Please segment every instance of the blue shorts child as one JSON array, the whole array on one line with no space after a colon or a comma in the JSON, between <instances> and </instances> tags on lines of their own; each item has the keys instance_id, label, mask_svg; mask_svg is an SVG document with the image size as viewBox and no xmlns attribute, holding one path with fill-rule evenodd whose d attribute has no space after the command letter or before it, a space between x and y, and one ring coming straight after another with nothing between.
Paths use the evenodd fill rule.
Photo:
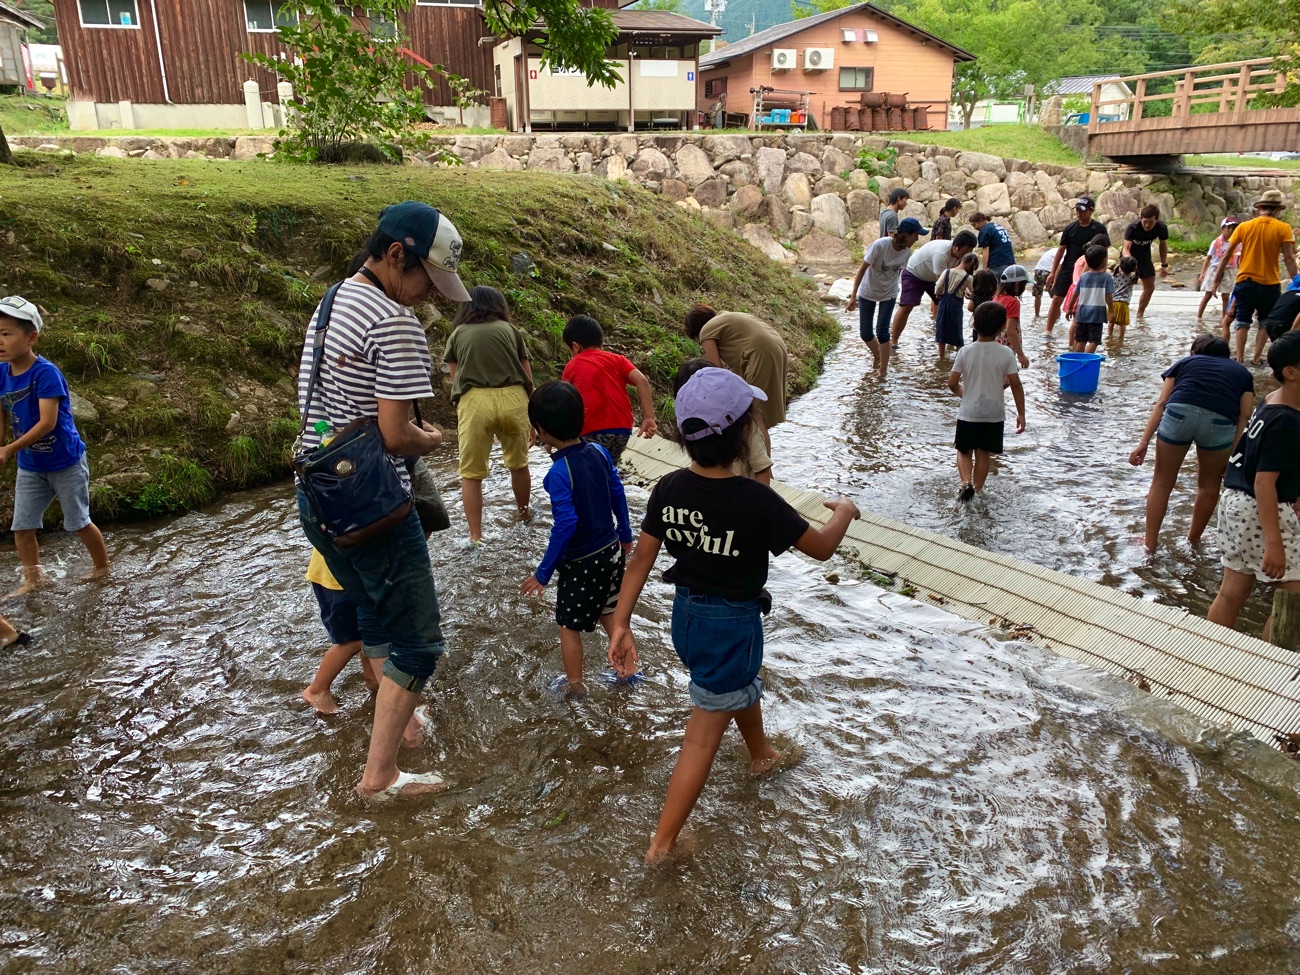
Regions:
<instances>
[{"instance_id":1,"label":"blue shorts child","mask_svg":"<svg viewBox=\"0 0 1300 975\"><path fill-rule=\"evenodd\" d=\"M77 533L91 524L89 489L89 468L84 453L77 462L66 468L54 471L36 471L19 468L15 481L14 512L11 531L40 530L43 526L45 512L55 498L59 501L63 516L63 526L66 531Z\"/></svg>"},{"instance_id":2,"label":"blue shorts child","mask_svg":"<svg viewBox=\"0 0 1300 975\"><path fill-rule=\"evenodd\" d=\"M743 711L760 701L764 685L758 675L763 660L763 635L762 616L768 601L761 599L734 601L719 596L693 593L689 588L678 586L673 605L671 634L675 650L690 674L689 694L694 705L706 711L721 712Z\"/></svg>"},{"instance_id":3,"label":"blue shorts child","mask_svg":"<svg viewBox=\"0 0 1300 975\"><path fill-rule=\"evenodd\" d=\"M881 302L859 299L860 336L864 342L869 343L874 340L883 344L891 341L891 321L897 299L892 298ZM873 328L873 315L876 320Z\"/></svg>"},{"instance_id":4,"label":"blue shorts child","mask_svg":"<svg viewBox=\"0 0 1300 975\"><path fill-rule=\"evenodd\" d=\"M313 581L312 588L318 604L321 621L328 633L332 644L340 645L362 641L357 612L357 604L342 590L333 590Z\"/></svg>"}]
</instances>

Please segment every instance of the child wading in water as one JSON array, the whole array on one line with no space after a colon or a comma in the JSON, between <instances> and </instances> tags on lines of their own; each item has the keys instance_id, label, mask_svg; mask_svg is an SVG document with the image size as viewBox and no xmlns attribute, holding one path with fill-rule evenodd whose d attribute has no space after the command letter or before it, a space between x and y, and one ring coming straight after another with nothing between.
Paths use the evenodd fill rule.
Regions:
<instances>
[{"instance_id":1,"label":"child wading in water","mask_svg":"<svg viewBox=\"0 0 1300 975\"><path fill-rule=\"evenodd\" d=\"M547 550L536 571L519 586L524 595L539 596L557 570L560 578L554 617L560 628L560 645L569 696L584 693L582 633L594 631L598 623L607 630L623 578L626 554L632 550L630 521L624 490L610 455L604 447L580 440L585 416L582 393L571 383L555 381L541 385L529 400L528 417L539 438L552 452L552 466L543 481L551 500L553 523Z\"/></svg>"},{"instance_id":2,"label":"child wading in water","mask_svg":"<svg viewBox=\"0 0 1300 975\"><path fill-rule=\"evenodd\" d=\"M1224 218L1221 224L1221 234L1212 241L1204 258L1199 280L1203 294L1198 308L1197 319L1202 319L1209 302L1214 296L1214 281L1232 235L1239 223L1235 217L1228 216ZM1219 284L1223 316L1226 317L1236 277L1236 270L1240 256L1239 250L1234 255Z\"/></svg>"},{"instance_id":3,"label":"child wading in water","mask_svg":"<svg viewBox=\"0 0 1300 975\"><path fill-rule=\"evenodd\" d=\"M1089 247L1085 253L1087 271L1076 279L1073 296L1075 324L1073 338L1073 351L1093 353L1101 342L1105 323L1110 320L1115 282L1111 275L1106 272L1107 249L1095 244Z\"/></svg>"},{"instance_id":4,"label":"child wading in water","mask_svg":"<svg viewBox=\"0 0 1300 975\"><path fill-rule=\"evenodd\" d=\"M1130 319L1130 304L1133 288L1138 279L1138 260L1130 255L1120 259L1113 271L1114 289L1107 333L1107 341L1112 338L1118 328L1118 340L1123 342Z\"/></svg>"},{"instance_id":5,"label":"child wading in water","mask_svg":"<svg viewBox=\"0 0 1300 975\"><path fill-rule=\"evenodd\" d=\"M792 546L818 560L830 559L858 511L846 498L825 504L833 513L824 528L813 528L767 485L733 475L731 465L745 456L753 420L752 405L765 395L728 370L707 367L692 375L675 398L677 424L691 467L665 475L652 490L639 539L627 571L611 627L609 660L622 675L636 670L637 652L630 626L632 613L663 544L676 561L663 578L677 586L671 628L674 649L691 674L689 690L694 707L686 725L683 745L669 783L667 796L646 860L654 864L669 855L705 784L725 730L734 720L749 750L753 775L779 769L785 756L774 749L764 733L761 703L762 615L771 608L765 588L770 553L777 556Z\"/></svg>"},{"instance_id":6,"label":"child wading in water","mask_svg":"<svg viewBox=\"0 0 1300 975\"><path fill-rule=\"evenodd\" d=\"M1006 325L997 338L998 343L1011 348L1021 368L1028 368L1029 361L1023 352L1020 323L1022 307L1021 297L1029 281L1028 275L1022 266L1013 264L1002 271L998 291L992 300L1005 308L1007 315Z\"/></svg>"},{"instance_id":7,"label":"child wading in water","mask_svg":"<svg viewBox=\"0 0 1300 975\"><path fill-rule=\"evenodd\" d=\"M936 282L936 302L935 337L939 361L946 361L949 345L955 350L964 346L963 327L963 298L978 267L978 257L973 252L964 256L957 267L946 270Z\"/></svg>"},{"instance_id":8,"label":"child wading in water","mask_svg":"<svg viewBox=\"0 0 1300 975\"><path fill-rule=\"evenodd\" d=\"M1005 414L1004 388L1010 386L1017 409L1016 433L1022 433L1025 428L1025 398L1013 350L995 341L1006 325L1006 310L999 302L987 302L976 309L974 321L978 341L958 351L948 378L949 389L961 398L954 446L957 452L957 466L962 484L958 500L969 501L984 487L989 471L991 455L1003 453Z\"/></svg>"}]
</instances>

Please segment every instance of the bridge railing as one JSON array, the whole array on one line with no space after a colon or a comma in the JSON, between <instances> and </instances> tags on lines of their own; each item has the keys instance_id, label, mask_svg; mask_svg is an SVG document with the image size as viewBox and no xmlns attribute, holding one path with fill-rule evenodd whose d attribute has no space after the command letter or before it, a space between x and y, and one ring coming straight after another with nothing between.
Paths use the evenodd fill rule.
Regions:
<instances>
[{"instance_id":1,"label":"bridge railing","mask_svg":"<svg viewBox=\"0 0 1300 975\"><path fill-rule=\"evenodd\" d=\"M1194 114L1227 114L1244 121L1253 104L1261 95L1281 93L1287 82L1285 58L1264 58L1107 79L1093 84L1089 133L1096 133L1100 127L1117 124L1102 121L1101 116L1127 115L1129 126L1136 128L1147 108L1166 102L1171 102L1169 117L1188 118ZM1102 89L1107 85L1126 84L1134 94L1116 99L1104 99ZM1174 78L1174 91L1159 93L1148 92L1149 82ZM1128 106L1126 112L1113 106Z\"/></svg>"}]
</instances>

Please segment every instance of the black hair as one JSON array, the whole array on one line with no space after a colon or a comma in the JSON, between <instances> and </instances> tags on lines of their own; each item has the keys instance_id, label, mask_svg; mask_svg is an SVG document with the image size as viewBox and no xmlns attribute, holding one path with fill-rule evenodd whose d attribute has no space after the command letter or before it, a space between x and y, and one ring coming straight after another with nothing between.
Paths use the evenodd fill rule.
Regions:
<instances>
[{"instance_id":1,"label":"black hair","mask_svg":"<svg viewBox=\"0 0 1300 975\"><path fill-rule=\"evenodd\" d=\"M999 281L998 294L1009 295L1019 297L1024 293L1027 283L1026 281L1018 281L1014 282L1006 281Z\"/></svg>"},{"instance_id":2,"label":"black hair","mask_svg":"<svg viewBox=\"0 0 1300 975\"><path fill-rule=\"evenodd\" d=\"M1095 270L1100 269L1105 267L1108 254L1108 249L1100 245L1094 244L1088 247L1084 254L1086 265L1089 269Z\"/></svg>"},{"instance_id":3,"label":"black hair","mask_svg":"<svg viewBox=\"0 0 1300 975\"><path fill-rule=\"evenodd\" d=\"M1117 265L1120 270L1126 273L1135 273L1138 269L1137 259L1130 255L1121 258Z\"/></svg>"},{"instance_id":4,"label":"black hair","mask_svg":"<svg viewBox=\"0 0 1300 975\"><path fill-rule=\"evenodd\" d=\"M1292 331L1286 332L1273 341L1268 353L1268 364L1277 382L1284 382L1283 370L1289 366L1300 366L1300 331Z\"/></svg>"},{"instance_id":5,"label":"black hair","mask_svg":"<svg viewBox=\"0 0 1300 975\"><path fill-rule=\"evenodd\" d=\"M1191 345L1191 355L1205 355L1222 358L1230 358L1230 350L1227 342L1219 336L1207 333L1196 336Z\"/></svg>"},{"instance_id":6,"label":"black hair","mask_svg":"<svg viewBox=\"0 0 1300 975\"><path fill-rule=\"evenodd\" d=\"M703 357L698 357L684 361L679 367L673 381L673 393L674 397L691 377L697 372L704 368L715 366L711 361Z\"/></svg>"},{"instance_id":7,"label":"black hair","mask_svg":"<svg viewBox=\"0 0 1300 975\"><path fill-rule=\"evenodd\" d=\"M1139 219L1148 219L1152 218L1159 219L1160 215L1160 210L1158 206L1153 204L1148 204L1139 211Z\"/></svg>"},{"instance_id":8,"label":"black hair","mask_svg":"<svg viewBox=\"0 0 1300 975\"><path fill-rule=\"evenodd\" d=\"M529 399L528 416L530 424L535 428L562 442L576 440L580 437L585 417L583 399L577 387L570 383L558 380L545 383L538 387Z\"/></svg>"},{"instance_id":9,"label":"black hair","mask_svg":"<svg viewBox=\"0 0 1300 975\"><path fill-rule=\"evenodd\" d=\"M989 222L989 217L981 211L976 211L970 215L969 222L973 225L979 223L984 223Z\"/></svg>"},{"instance_id":10,"label":"black hair","mask_svg":"<svg viewBox=\"0 0 1300 975\"><path fill-rule=\"evenodd\" d=\"M697 303L688 310L684 319L686 335L693 340L697 339L704 326L714 317L718 314L716 310L705 304Z\"/></svg>"},{"instance_id":11,"label":"black hair","mask_svg":"<svg viewBox=\"0 0 1300 975\"><path fill-rule=\"evenodd\" d=\"M600 325L593 317L586 315L577 315L568 319L562 334L562 340L566 346L575 343L585 349L602 347L603 341L603 331Z\"/></svg>"},{"instance_id":12,"label":"black hair","mask_svg":"<svg viewBox=\"0 0 1300 975\"><path fill-rule=\"evenodd\" d=\"M963 247L974 249L977 245L978 239L972 231L967 230L963 230L956 234L952 241L952 248Z\"/></svg>"},{"instance_id":13,"label":"black hair","mask_svg":"<svg viewBox=\"0 0 1300 975\"><path fill-rule=\"evenodd\" d=\"M1005 308L1002 304L995 302L985 302L977 307L973 316L973 324L976 332L983 337L994 337L1005 328L1007 321L1007 313Z\"/></svg>"},{"instance_id":14,"label":"black hair","mask_svg":"<svg viewBox=\"0 0 1300 975\"><path fill-rule=\"evenodd\" d=\"M902 187L898 187L891 191L888 200L888 205L893 205L901 201L910 199L910 194L908 190Z\"/></svg>"},{"instance_id":15,"label":"black hair","mask_svg":"<svg viewBox=\"0 0 1300 975\"><path fill-rule=\"evenodd\" d=\"M496 320L510 322L510 309L505 296L497 289L486 286L477 286L469 290L469 301L462 304L453 321L453 325L476 324Z\"/></svg>"},{"instance_id":16,"label":"black hair","mask_svg":"<svg viewBox=\"0 0 1300 975\"><path fill-rule=\"evenodd\" d=\"M1104 233L1099 233L1090 240L1089 246L1102 246L1109 249L1111 243L1108 234Z\"/></svg>"},{"instance_id":17,"label":"black hair","mask_svg":"<svg viewBox=\"0 0 1300 975\"><path fill-rule=\"evenodd\" d=\"M408 272L420 267L422 262L421 256L396 239L381 231L376 230L352 259L346 272L349 277L357 273L368 259L383 260L393 243L401 243L404 256L402 270Z\"/></svg>"},{"instance_id":18,"label":"black hair","mask_svg":"<svg viewBox=\"0 0 1300 975\"><path fill-rule=\"evenodd\" d=\"M997 293L999 282L997 275L989 269L980 269L972 275L971 288L972 295L978 294L993 295Z\"/></svg>"},{"instance_id":19,"label":"black hair","mask_svg":"<svg viewBox=\"0 0 1300 975\"><path fill-rule=\"evenodd\" d=\"M15 324L27 335L38 333L38 330L33 322L29 320L10 315L0 312L0 320L6 320L11 321Z\"/></svg>"},{"instance_id":20,"label":"black hair","mask_svg":"<svg viewBox=\"0 0 1300 975\"><path fill-rule=\"evenodd\" d=\"M945 213L951 210L960 210L963 202L956 198L949 198L942 207L940 212Z\"/></svg>"}]
</instances>

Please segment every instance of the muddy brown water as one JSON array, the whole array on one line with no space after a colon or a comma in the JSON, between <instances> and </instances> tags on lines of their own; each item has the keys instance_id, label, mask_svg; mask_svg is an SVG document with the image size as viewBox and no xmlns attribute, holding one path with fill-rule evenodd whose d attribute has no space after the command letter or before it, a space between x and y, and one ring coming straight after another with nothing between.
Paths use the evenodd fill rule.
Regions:
<instances>
[{"instance_id":1,"label":"muddy brown water","mask_svg":"<svg viewBox=\"0 0 1300 975\"><path fill-rule=\"evenodd\" d=\"M652 582L637 621L647 682L631 689L596 684L584 702L566 703L547 688L561 668L548 604L522 600L514 589L544 548L547 525L511 526L505 478L489 481L489 546L471 555L445 535L431 545L452 648L428 693L438 725L434 741L404 764L446 774L451 789L434 800L370 808L352 795L367 744L370 704L355 668L338 683L342 713L319 719L297 699L325 643L303 574L307 555L285 487L251 493L173 521L113 530L114 576L99 587L60 584L8 609L38 640L0 662L0 973L805 972L809 973L1292 972L1300 966L1300 768L1259 743L1208 728L1117 680L863 582L860 567L835 563L839 584L795 554L774 562L766 673L769 728L806 751L803 765L763 783L748 779L738 738L728 738L693 820L696 854L665 870L641 866L688 710L685 682L667 639L668 588ZM778 432L778 475L854 496L884 514L1201 612L1217 578L1211 537L1203 552L1176 543L1191 508L1185 494L1170 509L1167 553L1147 561L1137 540L1147 476L1124 465L1164 366L1191 338L1188 322L1155 319L1106 364L1101 393L1087 401L1060 397L1048 348L1030 331L1029 430L1012 445L983 506L958 507L949 441L954 410L919 327L909 330L900 369L886 386L863 378L867 360L852 328L822 381ZM54 568L79 564L75 540L50 538L46 552ZM598 670L603 655L593 638L587 666ZM447 457L438 470L449 488L455 471Z\"/></svg>"}]
</instances>

